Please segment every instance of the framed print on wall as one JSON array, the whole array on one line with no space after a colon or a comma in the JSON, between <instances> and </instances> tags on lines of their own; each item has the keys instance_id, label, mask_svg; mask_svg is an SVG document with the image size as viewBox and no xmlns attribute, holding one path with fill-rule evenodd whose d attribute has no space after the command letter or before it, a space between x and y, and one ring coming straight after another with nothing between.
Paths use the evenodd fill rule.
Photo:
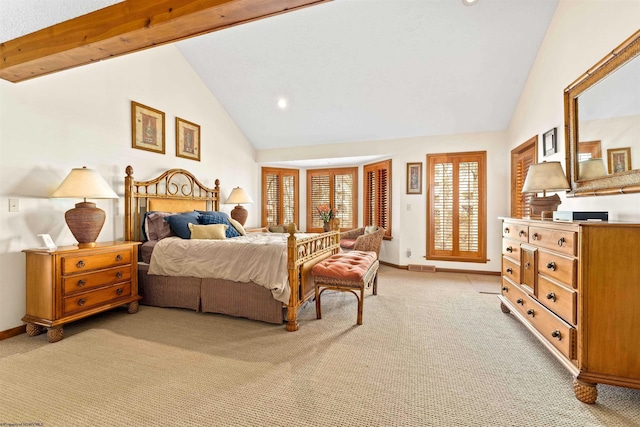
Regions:
<instances>
[{"instance_id":1,"label":"framed print on wall","mask_svg":"<svg viewBox=\"0 0 640 427\"><path fill-rule=\"evenodd\" d=\"M422 194L422 165L421 161L416 163L407 163L407 187L406 194Z\"/></svg>"},{"instance_id":2,"label":"framed print on wall","mask_svg":"<svg viewBox=\"0 0 640 427\"><path fill-rule=\"evenodd\" d=\"M608 165L608 170L609 174L613 174L627 171L631 170L631 160L630 147L626 147L624 148L616 148L607 150Z\"/></svg>"},{"instance_id":3,"label":"framed print on wall","mask_svg":"<svg viewBox=\"0 0 640 427\"><path fill-rule=\"evenodd\" d=\"M133 101L131 103L132 125L132 147L135 148L165 154L165 114L160 111Z\"/></svg>"},{"instance_id":4,"label":"framed print on wall","mask_svg":"<svg viewBox=\"0 0 640 427\"><path fill-rule=\"evenodd\" d=\"M176 156L190 159L200 161L200 126L196 124L177 117L175 125L176 131Z\"/></svg>"},{"instance_id":5,"label":"framed print on wall","mask_svg":"<svg viewBox=\"0 0 640 427\"><path fill-rule=\"evenodd\" d=\"M543 149L544 157L557 153L557 128L554 128L543 134Z\"/></svg>"}]
</instances>

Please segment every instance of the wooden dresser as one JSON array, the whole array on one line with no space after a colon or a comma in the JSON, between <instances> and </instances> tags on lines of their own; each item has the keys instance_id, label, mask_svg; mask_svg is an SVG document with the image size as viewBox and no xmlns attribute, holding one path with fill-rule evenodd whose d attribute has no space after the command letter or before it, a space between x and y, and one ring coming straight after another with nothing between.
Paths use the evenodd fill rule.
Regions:
<instances>
[{"instance_id":1,"label":"wooden dresser","mask_svg":"<svg viewBox=\"0 0 640 427\"><path fill-rule=\"evenodd\" d=\"M122 305L128 305L128 313L138 312L138 281L137 266L139 242L117 242L97 243L95 247L82 249L75 246L60 247L54 250L40 249L25 250L26 256L26 314L22 320L27 323L27 332L31 337L43 333L46 327L49 342L55 342L64 338L62 325Z\"/></svg>"},{"instance_id":2,"label":"wooden dresser","mask_svg":"<svg viewBox=\"0 0 640 427\"><path fill-rule=\"evenodd\" d=\"M597 396L596 384L601 383L640 389L640 224L603 222L560 222L503 218L501 310L506 313L510 312L528 328L542 343L574 376L574 391L577 398L584 403L595 403Z\"/></svg>"}]
</instances>

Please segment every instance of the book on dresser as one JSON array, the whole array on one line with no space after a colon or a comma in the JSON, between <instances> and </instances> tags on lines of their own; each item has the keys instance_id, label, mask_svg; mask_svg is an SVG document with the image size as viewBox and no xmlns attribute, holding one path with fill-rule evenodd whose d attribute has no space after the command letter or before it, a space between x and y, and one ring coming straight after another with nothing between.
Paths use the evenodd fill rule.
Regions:
<instances>
[{"instance_id":1,"label":"book on dresser","mask_svg":"<svg viewBox=\"0 0 640 427\"><path fill-rule=\"evenodd\" d=\"M138 309L138 302L141 298L138 294L138 242L116 241L112 242L97 243L94 247L65 246L49 250L45 248L23 250L26 255L26 313L22 320L26 323L27 333L31 336L38 335L46 330L49 342L55 342L63 339L63 325L70 322L126 304L129 313L136 313Z\"/></svg>"},{"instance_id":2,"label":"book on dresser","mask_svg":"<svg viewBox=\"0 0 640 427\"><path fill-rule=\"evenodd\" d=\"M528 328L574 377L573 387L576 398L585 403L594 403L597 398L597 383L640 389L640 269L637 264L640 259L640 223L578 221L570 222L502 218L502 288L499 296L502 311L512 314Z\"/></svg>"}]
</instances>

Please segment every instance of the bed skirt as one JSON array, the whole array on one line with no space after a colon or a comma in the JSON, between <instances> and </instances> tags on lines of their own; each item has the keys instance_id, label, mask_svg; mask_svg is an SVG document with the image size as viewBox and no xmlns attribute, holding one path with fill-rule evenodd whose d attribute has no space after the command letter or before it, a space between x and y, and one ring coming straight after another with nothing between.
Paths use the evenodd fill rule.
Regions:
<instances>
[{"instance_id":1,"label":"bed skirt","mask_svg":"<svg viewBox=\"0 0 640 427\"><path fill-rule=\"evenodd\" d=\"M152 275L148 274L149 265L145 263L139 263L139 292L142 297L141 304L162 307L168 307L185 308L204 312L217 313L277 324L282 324L285 319L286 311L282 303L274 299L270 291L262 286L251 283L243 283L220 279L203 279L191 277L175 277Z\"/></svg>"}]
</instances>

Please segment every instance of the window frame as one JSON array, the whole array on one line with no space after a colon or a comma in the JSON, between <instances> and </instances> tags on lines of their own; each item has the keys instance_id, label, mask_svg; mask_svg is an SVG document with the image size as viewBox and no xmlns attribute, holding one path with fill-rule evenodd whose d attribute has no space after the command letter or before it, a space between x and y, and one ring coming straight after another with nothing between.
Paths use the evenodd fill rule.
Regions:
<instances>
[{"instance_id":1,"label":"window frame","mask_svg":"<svg viewBox=\"0 0 640 427\"><path fill-rule=\"evenodd\" d=\"M363 226L374 225L383 226L386 230L383 238L388 240L392 239L392 159L385 160L369 164L363 166L364 205L363 212ZM372 183L368 176L371 171L376 175L382 171L386 171L385 188L386 186L386 205L382 200L385 196L379 193L379 189L375 185L373 190L371 189ZM371 199L373 192L374 194L375 204ZM374 203L376 207L373 212L371 207ZM386 221L380 221L381 216L386 218Z\"/></svg>"},{"instance_id":2,"label":"window frame","mask_svg":"<svg viewBox=\"0 0 640 427\"><path fill-rule=\"evenodd\" d=\"M308 232L323 232L322 227L313 227L313 220L314 216L318 216L318 212L314 207L312 197L313 197L312 180L314 176L329 176L329 191L330 197L335 194L334 187L334 179L336 175L352 175L353 186L352 189L352 221L353 227L343 227L343 223L341 222L340 230L343 231L349 229L356 228L358 223L358 167L346 167L342 168L309 169L306 171L307 181L307 219L306 228ZM335 200L332 198L329 203L332 209L334 206Z\"/></svg>"},{"instance_id":3,"label":"window frame","mask_svg":"<svg viewBox=\"0 0 640 427\"><path fill-rule=\"evenodd\" d=\"M284 192L283 177L288 176L293 176L294 180L294 209L293 220L297 227L299 224L299 213L300 209L299 198L299 177L300 173L299 169L280 168L270 167L262 167L262 183L261 181L262 193L261 224L262 227L268 227L268 207L269 201L266 176L269 175L277 175L278 177L279 185L278 218L284 218L284 212L285 208L284 203ZM281 224L273 224L277 225Z\"/></svg>"}]
</instances>

